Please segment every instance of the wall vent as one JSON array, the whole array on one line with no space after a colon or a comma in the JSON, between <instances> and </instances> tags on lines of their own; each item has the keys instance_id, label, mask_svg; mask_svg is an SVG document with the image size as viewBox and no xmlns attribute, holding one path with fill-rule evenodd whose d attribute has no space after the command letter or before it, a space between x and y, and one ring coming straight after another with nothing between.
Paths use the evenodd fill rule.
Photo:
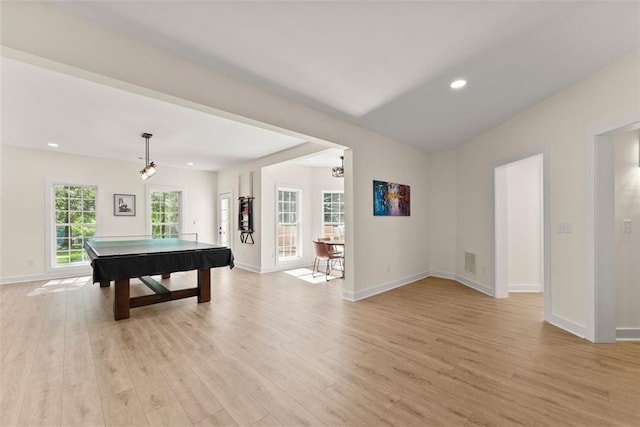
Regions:
<instances>
[{"instance_id":1,"label":"wall vent","mask_svg":"<svg viewBox=\"0 0 640 427\"><path fill-rule=\"evenodd\" d=\"M465 272L470 272L468 273L476 274L476 255L475 253L465 252Z\"/></svg>"}]
</instances>

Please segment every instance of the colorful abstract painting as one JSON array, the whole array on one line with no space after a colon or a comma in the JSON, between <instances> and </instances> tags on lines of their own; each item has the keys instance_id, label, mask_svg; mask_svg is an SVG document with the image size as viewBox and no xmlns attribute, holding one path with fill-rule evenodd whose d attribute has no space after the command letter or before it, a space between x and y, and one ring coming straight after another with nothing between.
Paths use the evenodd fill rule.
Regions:
<instances>
[{"instance_id":1,"label":"colorful abstract painting","mask_svg":"<svg viewBox=\"0 0 640 427\"><path fill-rule=\"evenodd\" d=\"M375 216L410 216L410 186L400 184L374 180L373 183L373 207Z\"/></svg>"}]
</instances>

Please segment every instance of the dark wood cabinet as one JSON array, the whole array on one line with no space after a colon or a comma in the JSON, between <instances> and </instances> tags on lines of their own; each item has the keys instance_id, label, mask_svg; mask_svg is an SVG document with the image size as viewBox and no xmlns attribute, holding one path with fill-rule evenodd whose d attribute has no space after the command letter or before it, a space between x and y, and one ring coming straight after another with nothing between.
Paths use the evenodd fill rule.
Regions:
<instances>
[{"instance_id":1,"label":"dark wood cabinet","mask_svg":"<svg viewBox=\"0 0 640 427\"><path fill-rule=\"evenodd\" d=\"M238 222L238 229L240 232L240 239L242 243L255 244L252 235L254 231L253 202L255 197L239 197Z\"/></svg>"}]
</instances>

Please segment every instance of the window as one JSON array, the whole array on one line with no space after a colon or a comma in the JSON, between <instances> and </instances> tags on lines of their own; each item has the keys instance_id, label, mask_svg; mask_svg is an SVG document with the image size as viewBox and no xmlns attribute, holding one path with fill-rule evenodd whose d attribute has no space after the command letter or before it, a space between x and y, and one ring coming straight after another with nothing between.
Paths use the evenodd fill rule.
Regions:
<instances>
[{"instance_id":1,"label":"window","mask_svg":"<svg viewBox=\"0 0 640 427\"><path fill-rule=\"evenodd\" d=\"M55 224L54 228L55 256L52 263L55 267L62 266L67 266L77 263L87 262L89 258L83 248L85 241L95 235L96 225L96 186L53 184L54 198L54 211Z\"/></svg>"},{"instance_id":2,"label":"window","mask_svg":"<svg viewBox=\"0 0 640 427\"><path fill-rule=\"evenodd\" d=\"M150 192L151 210L151 232L152 238L175 238L179 237L181 230L180 214L181 210L181 191L163 191L153 190Z\"/></svg>"},{"instance_id":3,"label":"window","mask_svg":"<svg viewBox=\"0 0 640 427\"><path fill-rule=\"evenodd\" d=\"M323 203L323 224L322 235L329 237L342 237L344 234L344 193L341 191L322 191Z\"/></svg>"},{"instance_id":4,"label":"window","mask_svg":"<svg viewBox=\"0 0 640 427\"><path fill-rule=\"evenodd\" d=\"M298 190L284 189L278 189L277 218L277 248L278 260L285 260L297 258L303 256L299 247L299 220L300 214L299 210L301 198L301 192Z\"/></svg>"}]
</instances>

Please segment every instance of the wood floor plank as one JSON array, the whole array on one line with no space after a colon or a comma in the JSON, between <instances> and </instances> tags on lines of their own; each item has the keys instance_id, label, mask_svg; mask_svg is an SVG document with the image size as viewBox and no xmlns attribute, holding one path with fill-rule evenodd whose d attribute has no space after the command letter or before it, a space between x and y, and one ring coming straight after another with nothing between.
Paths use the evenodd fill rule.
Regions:
<instances>
[{"instance_id":1,"label":"wood floor plank","mask_svg":"<svg viewBox=\"0 0 640 427\"><path fill-rule=\"evenodd\" d=\"M289 397L300 403L315 416L327 425L366 425L367 423L348 410L337 401L333 399L302 379L296 372L288 370L285 366L276 363L260 366L259 371L268 379L285 391Z\"/></svg>"},{"instance_id":2,"label":"wood floor plank","mask_svg":"<svg viewBox=\"0 0 640 427\"><path fill-rule=\"evenodd\" d=\"M192 369L182 360L177 360L170 362L163 362L158 365L163 373L170 387L192 422L194 423L207 417L212 416L224 410L223 406L218 402L213 393Z\"/></svg>"},{"instance_id":3,"label":"wood floor plank","mask_svg":"<svg viewBox=\"0 0 640 427\"><path fill-rule=\"evenodd\" d=\"M32 358L28 359L19 359L11 363L4 364L0 373L0 425L17 425L24 398L27 391L32 362Z\"/></svg>"},{"instance_id":4,"label":"wood floor plank","mask_svg":"<svg viewBox=\"0 0 640 427\"><path fill-rule=\"evenodd\" d=\"M61 425L66 426L104 426L104 421L97 381L96 378L74 383L63 388Z\"/></svg>"},{"instance_id":5,"label":"wood floor plank","mask_svg":"<svg viewBox=\"0 0 640 427\"><path fill-rule=\"evenodd\" d=\"M149 421L149 425L153 427L165 427L186 426L190 426L192 425L187 415L178 401L176 401L167 406L164 406L147 414L147 417Z\"/></svg>"},{"instance_id":6,"label":"wood floor plank","mask_svg":"<svg viewBox=\"0 0 640 427\"><path fill-rule=\"evenodd\" d=\"M125 361L118 349L115 343L107 339L102 339L91 345L94 356L94 364L101 397L105 398L129 389L133 388L134 386L126 366Z\"/></svg>"},{"instance_id":7,"label":"wood floor plank","mask_svg":"<svg viewBox=\"0 0 640 427\"><path fill-rule=\"evenodd\" d=\"M148 375L142 376L137 376L132 379L138 396L144 409L147 414L158 409L171 405L178 400L168 383L165 377L159 368L155 367Z\"/></svg>"},{"instance_id":8,"label":"wood floor plank","mask_svg":"<svg viewBox=\"0 0 640 427\"><path fill-rule=\"evenodd\" d=\"M239 426L227 411L223 409L221 409L213 414L207 417L202 419L194 424L195 427L214 427L218 426L223 427L235 427ZM278 425L274 419L274 424L270 425ZM258 425L256 422L252 426Z\"/></svg>"},{"instance_id":9,"label":"wood floor plank","mask_svg":"<svg viewBox=\"0 0 640 427\"><path fill-rule=\"evenodd\" d=\"M0 425L199 425L261 426L338 425L405 426L413 425L476 426L640 426L640 343L592 344L542 321L544 298L541 294L519 294L496 300L448 279L427 278L356 303L343 300L340 280L314 285L284 273L257 274L238 269L212 269L212 302L198 305L193 298L133 309L130 319L113 321L113 286L104 289L84 278L0 286ZM196 274L180 273L162 281L170 289L193 285ZM133 283L132 295L148 293L147 287Z\"/></svg>"},{"instance_id":10,"label":"wood floor plank","mask_svg":"<svg viewBox=\"0 0 640 427\"><path fill-rule=\"evenodd\" d=\"M140 426L148 426L148 421L146 415L135 391L136 390L132 388L106 397L101 399L101 406L104 416L105 425L110 426L129 426L133 427Z\"/></svg>"},{"instance_id":11,"label":"wood floor plank","mask_svg":"<svg viewBox=\"0 0 640 427\"><path fill-rule=\"evenodd\" d=\"M188 364L203 382L212 392L217 401L221 403L224 408L239 426L249 426L269 415L269 412L247 390L243 388L239 381L234 381L234 377L232 373L227 371L227 367L216 357L208 357L202 354L195 353L190 356Z\"/></svg>"},{"instance_id":12,"label":"wood floor plank","mask_svg":"<svg viewBox=\"0 0 640 427\"><path fill-rule=\"evenodd\" d=\"M67 333L65 337L63 367L64 386L73 385L88 380L96 378L96 370L92 350L90 337L88 332L77 332L76 328L71 332Z\"/></svg>"},{"instance_id":13,"label":"wood floor plank","mask_svg":"<svg viewBox=\"0 0 640 427\"><path fill-rule=\"evenodd\" d=\"M26 393L23 400L18 425L31 426L36 426L61 425L63 385L62 384L62 369L37 370L29 377Z\"/></svg>"}]
</instances>

